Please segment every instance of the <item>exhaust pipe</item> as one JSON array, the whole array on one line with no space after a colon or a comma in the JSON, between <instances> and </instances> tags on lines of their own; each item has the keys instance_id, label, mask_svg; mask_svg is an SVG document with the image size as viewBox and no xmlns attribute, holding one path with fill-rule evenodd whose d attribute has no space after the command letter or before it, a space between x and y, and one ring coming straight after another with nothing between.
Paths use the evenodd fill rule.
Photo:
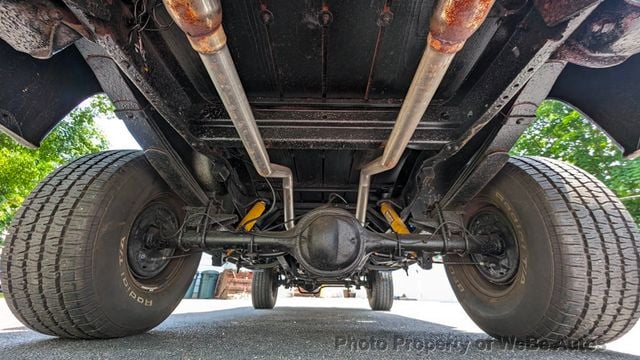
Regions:
<instances>
[{"instance_id":1,"label":"exhaust pipe","mask_svg":"<svg viewBox=\"0 0 640 360\"><path fill-rule=\"evenodd\" d=\"M259 175L269 178L281 178L283 182L283 197L285 226L287 230L294 227L293 183L292 172L288 167L271 163L265 145L258 128L226 43L226 36L222 27L222 12L220 0L163 0L166 8L173 20L187 36L194 50L198 52L227 111L255 168Z\"/></svg>"},{"instance_id":2,"label":"exhaust pipe","mask_svg":"<svg viewBox=\"0 0 640 360\"><path fill-rule=\"evenodd\" d=\"M382 156L365 165L360 175L356 213L356 217L361 224L365 225L371 176L390 170L396 166L408 144L443 78L455 54L462 49L467 39L476 31L486 18L495 0L440 0L431 19L427 45L398 115L395 125L387 142Z\"/></svg>"}]
</instances>

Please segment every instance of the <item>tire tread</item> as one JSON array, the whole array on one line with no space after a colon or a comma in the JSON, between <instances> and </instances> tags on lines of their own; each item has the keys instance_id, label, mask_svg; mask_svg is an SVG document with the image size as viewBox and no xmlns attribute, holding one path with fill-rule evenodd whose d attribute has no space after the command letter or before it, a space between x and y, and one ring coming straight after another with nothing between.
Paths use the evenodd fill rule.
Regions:
<instances>
[{"instance_id":1,"label":"tire tread","mask_svg":"<svg viewBox=\"0 0 640 360\"><path fill-rule=\"evenodd\" d=\"M393 298L394 292L392 272L388 271L371 271L369 274L372 278L370 282L371 289L367 293L370 306L373 311L389 311L393 304Z\"/></svg>"},{"instance_id":2,"label":"tire tread","mask_svg":"<svg viewBox=\"0 0 640 360\"><path fill-rule=\"evenodd\" d=\"M277 291L274 295L273 288L273 281L275 281L274 276L276 276L275 272L271 270L261 270L253 273L251 294L253 307L256 309L273 309L277 299Z\"/></svg>"},{"instance_id":3,"label":"tire tread","mask_svg":"<svg viewBox=\"0 0 640 360\"><path fill-rule=\"evenodd\" d=\"M83 261L87 247L85 242L89 235L92 210L98 205L92 199L99 198L108 179L116 173L120 167L140 156L140 151L108 151L86 156L60 168L45 178L26 199L15 215L9 230L6 246L2 256L2 282L7 286L6 300L13 313L25 324L34 330L50 335L71 338L103 338L119 336L122 330L110 323L98 307L92 285L90 268Z\"/></svg>"},{"instance_id":4,"label":"tire tread","mask_svg":"<svg viewBox=\"0 0 640 360\"><path fill-rule=\"evenodd\" d=\"M555 160L537 157L514 157L509 162L537 181L551 211L548 215L553 221L560 251L561 270L564 274L561 284L554 287L554 301L541 321L538 332L533 337L553 341L571 341L583 343L607 343L625 334L638 321L640 298L640 237L632 219L622 204L608 188L593 176L574 166Z\"/></svg>"}]
</instances>

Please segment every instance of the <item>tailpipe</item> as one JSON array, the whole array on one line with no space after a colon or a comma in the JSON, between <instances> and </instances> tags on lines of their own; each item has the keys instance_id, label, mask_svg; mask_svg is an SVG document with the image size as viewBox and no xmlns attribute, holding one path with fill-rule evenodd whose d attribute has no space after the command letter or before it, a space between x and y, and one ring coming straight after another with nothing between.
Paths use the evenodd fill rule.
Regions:
<instances>
[{"instance_id":1,"label":"tailpipe","mask_svg":"<svg viewBox=\"0 0 640 360\"><path fill-rule=\"evenodd\" d=\"M220 0L163 0L166 9L176 24L187 36L194 50L198 52L203 63L227 111L258 174L267 178L280 178L283 182L283 189L284 217L286 230L294 227L293 183L292 172L288 167L271 163L269 156L253 115L252 111L226 43L226 37L222 25L222 10Z\"/></svg>"},{"instance_id":2,"label":"tailpipe","mask_svg":"<svg viewBox=\"0 0 640 360\"><path fill-rule=\"evenodd\" d=\"M356 215L361 224L365 224L371 178L374 175L390 170L396 166L414 133L443 78L455 54L461 50L467 40L480 26L486 18L495 0L440 0L430 21L430 30L427 40L427 45L408 91L406 95L391 134L387 142L382 156L365 165L361 171L358 192Z\"/></svg>"}]
</instances>

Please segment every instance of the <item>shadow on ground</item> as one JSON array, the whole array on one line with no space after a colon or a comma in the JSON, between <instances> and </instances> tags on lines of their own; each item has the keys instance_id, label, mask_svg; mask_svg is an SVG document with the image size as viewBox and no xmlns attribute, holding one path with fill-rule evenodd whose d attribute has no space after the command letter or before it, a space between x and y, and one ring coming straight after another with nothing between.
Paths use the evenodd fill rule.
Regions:
<instances>
[{"instance_id":1,"label":"shadow on ground","mask_svg":"<svg viewBox=\"0 0 640 360\"><path fill-rule=\"evenodd\" d=\"M602 350L548 350L515 348L495 341L485 335L463 332L447 326L387 313L378 313L363 309L300 307L277 307L273 310L260 310L245 307L226 310L172 315L168 320L147 334L120 339L87 341L75 341L50 338L22 328L0 334L0 359L120 359L124 358L147 359L195 359L302 358L306 359L323 358L331 359L338 358L362 359L381 358L424 358L428 357L509 359L516 358L617 359L636 358L629 355Z\"/></svg>"}]
</instances>

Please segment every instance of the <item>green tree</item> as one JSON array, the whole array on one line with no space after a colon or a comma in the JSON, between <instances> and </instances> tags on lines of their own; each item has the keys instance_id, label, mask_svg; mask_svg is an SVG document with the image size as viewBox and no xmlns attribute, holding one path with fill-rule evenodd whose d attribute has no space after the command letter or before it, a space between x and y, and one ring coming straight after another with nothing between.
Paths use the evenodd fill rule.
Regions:
<instances>
[{"instance_id":1,"label":"green tree","mask_svg":"<svg viewBox=\"0 0 640 360\"><path fill-rule=\"evenodd\" d=\"M56 168L86 154L97 152L105 149L109 146L106 138L95 126L94 118L99 115L108 116L113 116L113 105L103 94L91 98L87 106L81 106L75 109L56 127L49 134L38 149L30 149L18 144L6 134L0 132L0 244L3 239L3 234L14 214L25 198L42 179Z\"/></svg>"},{"instance_id":2,"label":"green tree","mask_svg":"<svg viewBox=\"0 0 640 360\"><path fill-rule=\"evenodd\" d=\"M559 101L549 100L542 103L537 112L537 119L521 137L511 151L511 155L537 155L562 160L575 165L591 173L604 183L620 197L634 218L636 223L640 223L640 158L629 160L623 159L621 152L602 131L573 108Z\"/></svg>"}]
</instances>

